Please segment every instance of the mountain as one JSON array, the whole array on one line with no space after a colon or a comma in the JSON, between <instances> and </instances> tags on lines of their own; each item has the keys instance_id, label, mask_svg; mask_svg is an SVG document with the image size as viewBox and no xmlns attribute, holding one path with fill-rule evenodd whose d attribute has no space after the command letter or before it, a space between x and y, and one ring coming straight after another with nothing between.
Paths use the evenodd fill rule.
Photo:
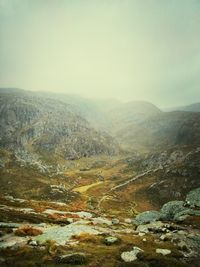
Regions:
<instances>
[{"instance_id":1,"label":"mountain","mask_svg":"<svg viewBox=\"0 0 200 267\"><path fill-rule=\"evenodd\" d=\"M154 115L142 121L138 122L134 122L116 131L115 136L118 141L126 146L138 149L144 148L149 149L163 149L175 146L182 146L187 145L192 146L196 146L200 145L200 117L199 113L194 113L178 111L176 112L161 112Z\"/></svg>"},{"instance_id":2,"label":"mountain","mask_svg":"<svg viewBox=\"0 0 200 267\"><path fill-rule=\"evenodd\" d=\"M189 105L176 107L166 109L166 111L181 111L196 112L200 112L200 103L198 102L199 103L194 103Z\"/></svg>"},{"instance_id":3,"label":"mountain","mask_svg":"<svg viewBox=\"0 0 200 267\"><path fill-rule=\"evenodd\" d=\"M117 145L108 134L96 130L83 118L75 113L71 107L71 106L61 101L39 96L37 94L20 91L11 90L8 92L1 92L0 97L0 147L6 149L18 152L18 154L24 154L24 152L29 152L29 154L48 156L53 154L64 159L73 159L101 154L114 155L118 150Z\"/></svg>"},{"instance_id":4,"label":"mountain","mask_svg":"<svg viewBox=\"0 0 200 267\"><path fill-rule=\"evenodd\" d=\"M191 146L199 145L200 135L200 117L198 112L180 111L163 112L157 107L151 103L143 101L133 101L124 103L114 99L100 99L102 100L84 98L76 95L70 95L57 93L41 92L33 92L13 88L9 89L1 89L1 124L3 128L1 132L2 144L11 146L15 143L20 144L21 140L31 139L27 142L26 151L30 145L34 152L40 151L40 153L52 151L69 159L74 158L79 158L85 155L89 156L103 153L108 154L112 154L119 150L117 142L121 145L122 149L130 151L136 150L140 151L148 151L152 149L162 149L176 146L193 145ZM15 111L20 112L16 124ZM8 126L4 127L6 118ZM193 107L199 105L194 103ZM73 125L78 124L77 128ZM33 135L32 140L29 136ZM11 132L15 132L14 136ZM28 114L27 117L23 114Z\"/></svg>"}]
</instances>

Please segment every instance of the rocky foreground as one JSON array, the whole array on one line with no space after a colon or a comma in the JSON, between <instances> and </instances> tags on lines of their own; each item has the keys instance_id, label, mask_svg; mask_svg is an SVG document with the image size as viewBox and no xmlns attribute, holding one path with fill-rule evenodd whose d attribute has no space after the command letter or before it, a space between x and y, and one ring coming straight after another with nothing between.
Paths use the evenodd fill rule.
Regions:
<instances>
[{"instance_id":1,"label":"rocky foreground","mask_svg":"<svg viewBox=\"0 0 200 267\"><path fill-rule=\"evenodd\" d=\"M70 211L68 207L65 203L48 202L43 202L39 208L39 202L35 201L29 201L22 199L16 199L11 196L5 196L0 200L5 202L0 207L2 221L0 224L0 262L1 266L71 266L75 265L90 266L168 266L199 266L200 244L200 188L190 192L187 196L185 201L172 201L165 204L160 211L147 211L139 214L134 218L119 218L98 212L80 211Z\"/></svg>"}]
</instances>

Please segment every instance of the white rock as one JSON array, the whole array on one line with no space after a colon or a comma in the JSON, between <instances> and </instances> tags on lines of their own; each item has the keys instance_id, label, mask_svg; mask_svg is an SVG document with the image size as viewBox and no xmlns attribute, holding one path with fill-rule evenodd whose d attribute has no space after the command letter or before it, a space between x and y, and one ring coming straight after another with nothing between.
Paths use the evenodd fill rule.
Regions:
<instances>
[{"instance_id":1,"label":"white rock","mask_svg":"<svg viewBox=\"0 0 200 267\"><path fill-rule=\"evenodd\" d=\"M132 220L130 218L126 218L125 220L124 218L124 222L130 224L132 223Z\"/></svg>"},{"instance_id":2,"label":"white rock","mask_svg":"<svg viewBox=\"0 0 200 267\"><path fill-rule=\"evenodd\" d=\"M141 232L137 235L139 235L141 237L145 235L145 233Z\"/></svg>"},{"instance_id":3,"label":"white rock","mask_svg":"<svg viewBox=\"0 0 200 267\"><path fill-rule=\"evenodd\" d=\"M139 252L140 253L144 251L138 247L133 247L133 250L131 251L127 251L122 253L121 256L122 260L124 260L126 262L131 262L137 260L137 256Z\"/></svg>"},{"instance_id":4,"label":"white rock","mask_svg":"<svg viewBox=\"0 0 200 267\"><path fill-rule=\"evenodd\" d=\"M94 224L101 224L112 225L112 222L109 220L105 218L101 217L96 217L98 218L93 218L92 220Z\"/></svg>"},{"instance_id":5,"label":"white rock","mask_svg":"<svg viewBox=\"0 0 200 267\"><path fill-rule=\"evenodd\" d=\"M117 218L113 218L112 221L113 226L114 225L119 224L119 220Z\"/></svg>"},{"instance_id":6,"label":"white rock","mask_svg":"<svg viewBox=\"0 0 200 267\"><path fill-rule=\"evenodd\" d=\"M165 241L172 239L172 234L171 233L168 233L164 234L160 236L160 240Z\"/></svg>"},{"instance_id":7,"label":"white rock","mask_svg":"<svg viewBox=\"0 0 200 267\"><path fill-rule=\"evenodd\" d=\"M37 246L38 245L37 242L38 241L32 240L28 243L28 244L32 246Z\"/></svg>"},{"instance_id":8,"label":"white rock","mask_svg":"<svg viewBox=\"0 0 200 267\"><path fill-rule=\"evenodd\" d=\"M171 252L171 250L167 249L156 249L156 253L161 254L164 256L170 254Z\"/></svg>"}]
</instances>

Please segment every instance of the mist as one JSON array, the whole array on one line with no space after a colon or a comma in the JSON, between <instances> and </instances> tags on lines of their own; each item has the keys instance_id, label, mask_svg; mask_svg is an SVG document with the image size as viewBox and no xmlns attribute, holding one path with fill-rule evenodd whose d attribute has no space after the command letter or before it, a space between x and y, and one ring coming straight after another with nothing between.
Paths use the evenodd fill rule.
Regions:
<instances>
[{"instance_id":1,"label":"mist","mask_svg":"<svg viewBox=\"0 0 200 267\"><path fill-rule=\"evenodd\" d=\"M170 106L183 105L199 101L200 97L199 85L200 81L200 2L196 0L170 0L166 1L150 0L143 1L139 0L132 1L128 0L121 1L117 0L104 1L92 0L59 1L33 0L0 0L0 87L16 87L30 90L58 92L69 94L76 94L92 98L116 98L123 101L140 100L150 101L160 106Z\"/></svg>"}]
</instances>

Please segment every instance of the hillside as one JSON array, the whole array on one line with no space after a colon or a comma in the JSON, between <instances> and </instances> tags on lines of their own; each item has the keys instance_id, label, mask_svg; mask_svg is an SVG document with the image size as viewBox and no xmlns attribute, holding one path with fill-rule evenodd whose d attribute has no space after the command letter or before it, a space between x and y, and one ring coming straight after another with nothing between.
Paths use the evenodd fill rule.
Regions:
<instances>
[{"instance_id":1,"label":"hillside","mask_svg":"<svg viewBox=\"0 0 200 267\"><path fill-rule=\"evenodd\" d=\"M43 155L48 157L53 154L57 157L60 157L66 159L72 159L102 154L112 155L118 151L118 147L111 137L107 134L96 130L83 118L76 114L70 106L60 101L44 97L39 97L34 94L23 93L23 91L16 93L11 91L10 93L1 93L0 98L0 123L1 127L0 132L0 147L2 148L11 150L23 156L24 152L29 152L29 154Z\"/></svg>"},{"instance_id":2,"label":"hillside","mask_svg":"<svg viewBox=\"0 0 200 267\"><path fill-rule=\"evenodd\" d=\"M123 146L135 149L141 149L143 148L148 150L153 149L164 149L169 148L175 146L196 146L200 144L200 117L198 113L181 112L177 111L178 112L161 112L139 122L134 122L130 123L126 126L118 130L116 130L115 135L116 138L119 142Z\"/></svg>"}]
</instances>

